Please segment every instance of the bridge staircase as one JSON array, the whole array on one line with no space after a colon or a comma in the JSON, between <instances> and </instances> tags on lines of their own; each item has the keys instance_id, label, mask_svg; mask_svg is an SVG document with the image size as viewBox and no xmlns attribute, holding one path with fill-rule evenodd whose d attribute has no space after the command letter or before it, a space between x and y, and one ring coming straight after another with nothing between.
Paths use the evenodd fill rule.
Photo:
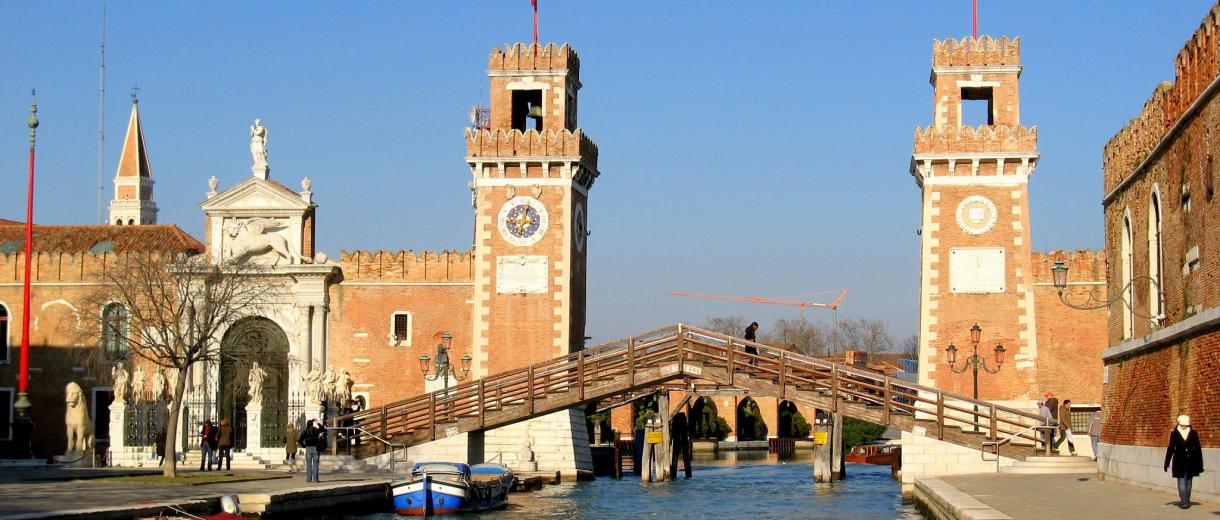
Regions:
<instances>
[{"instance_id":1,"label":"bridge staircase","mask_svg":"<svg viewBox=\"0 0 1220 520\"><path fill-rule=\"evenodd\" d=\"M378 436L404 446L413 446L472 431L496 428L604 399L617 398L675 381L747 390L753 396L771 396L982 451L987 455L1022 460L1037 454L1039 415L908 382L897 378L751 342L681 323L441 390L335 418L332 428L350 421L363 435Z\"/></svg>"}]
</instances>

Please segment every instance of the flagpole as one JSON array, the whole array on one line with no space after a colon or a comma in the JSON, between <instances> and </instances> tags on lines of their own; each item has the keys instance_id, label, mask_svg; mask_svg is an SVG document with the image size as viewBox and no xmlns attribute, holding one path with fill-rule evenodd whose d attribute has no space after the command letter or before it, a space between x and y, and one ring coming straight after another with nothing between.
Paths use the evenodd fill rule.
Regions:
<instances>
[{"instance_id":1,"label":"flagpole","mask_svg":"<svg viewBox=\"0 0 1220 520\"><path fill-rule=\"evenodd\" d=\"M536 46L538 43L538 9L537 4L538 0L531 0L533 8L533 42Z\"/></svg>"},{"instance_id":2,"label":"flagpole","mask_svg":"<svg viewBox=\"0 0 1220 520\"><path fill-rule=\"evenodd\" d=\"M13 423L13 431L16 455L20 457L33 456L29 452L33 423L29 416L31 405L28 395L28 378L30 331L31 295L32 240L35 157L36 131L38 125L36 100L32 98L30 110L31 115L27 123L30 135L29 160L29 171L27 193L27 206L25 228L22 322L22 337L20 351L18 393L14 405L15 417Z\"/></svg>"},{"instance_id":3,"label":"flagpole","mask_svg":"<svg viewBox=\"0 0 1220 520\"><path fill-rule=\"evenodd\" d=\"M972 0L972 30L973 36L976 40L978 37L978 4L977 0Z\"/></svg>"}]
</instances>

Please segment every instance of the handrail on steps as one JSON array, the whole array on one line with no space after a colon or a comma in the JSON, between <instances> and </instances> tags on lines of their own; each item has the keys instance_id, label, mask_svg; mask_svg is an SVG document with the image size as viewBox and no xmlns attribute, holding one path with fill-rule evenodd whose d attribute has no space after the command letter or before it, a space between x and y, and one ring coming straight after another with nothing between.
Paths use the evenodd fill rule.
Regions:
<instances>
[{"instance_id":1,"label":"handrail on steps","mask_svg":"<svg viewBox=\"0 0 1220 520\"><path fill-rule=\"evenodd\" d=\"M1003 445L1010 443L1017 437L1032 430L1040 430L1057 428L1053 426L1042 424L1035 424L1012 434L1002 439L991 441L982 441L980 448L980 456L983 461L995 461L998 472L1000 463L999 447ZM995 459L986 459L988 445L994 448ZM1043 443L1048 456L1050 451L1050 445L1047 441Z\"/></svg>"},{"instance_id":2,"label":"handrail on steps","mask_svg":"<svg viewBox=\"0 0 1220 520\"><path fill-rule=\"evenodd\" d=\"M395 467L397 462L407 462L406 453L407 444L394 443L375 434L363 428L355 426L326 426L325 430L353 430L358 431L367 436L386 445L390 455L389 465L391 473L396 473ZM404 458L399 461L396 454L400 451L402 451ZM334 442L339 442L336 438Z\"/></svg>"}]
</instances>

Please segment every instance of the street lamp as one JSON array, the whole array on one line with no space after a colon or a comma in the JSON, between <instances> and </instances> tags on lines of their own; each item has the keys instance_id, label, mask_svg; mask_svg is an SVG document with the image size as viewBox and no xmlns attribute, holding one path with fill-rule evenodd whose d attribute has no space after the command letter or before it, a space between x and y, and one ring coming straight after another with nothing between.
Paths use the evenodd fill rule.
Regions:
<instances>
[{"instance_id":1,"label":"street lamp","mask_svg":"<svg viewBox=\"0 0 1220 520\"><path fill-rule=\"evenodd\" d=\"M992 374L998 373L1003 363L1006 350L999 342L994 348L994 354L995 368L993 369L987 365L986 359L977 352L981 337L982 328L976 323L970 328L970 339L973 349L971 355L963 360L963 364L960 369L956 367L957 355L957 347L951 343L946 349L946 360L953 373L960 374L971 368L973 377L973 397L976 401L979 397L978 382L979 370ZM974 408L976 413L974 417L975 427L975 432L980 431L977 424L978 418L978 405L974 404Z\"/></svg>"},{"instance_id":2,"label":"street lamp","mask_svg":"<svg viewBox=\"0 0 1220 520\"><path fill-rule=\"evenodd\" d=\"M1077 310L1092 310L1109 307L1117 301L1122 300L1124 306L1131 314L1150 321L1153 327L1159 327L1164 317L1163 312L1155 315L1141 313L1133 303L1134 299L1133 287L1136 282L1147 280L1155 290L1158 302L1164 302L1162 289L1157 279L1146 275L1134 276L1120 289L1115 297L1108 300L1096 296L1091 288L1084 303L1071 303L1063 293L1068 284L1068 273L1069 269L1064 261L1056 261L1051 268L1054 286L1057 290L1059 298L1064 305ZM1132 290L1132 296L1129 300L1125 296L1128 290Z\"/></svg>"},{"instance_id":3,"label":"street lamp","mask_svg":"<svg viewBox=\"0 0 1220 520\"><path fill-rule=\"evenodd\" d=\"M443 378L444 382L444 388L447 389L450 376L456 381L464 380L469 374L472 358L468 353L460 358L460 371L451 364L448 353L451 347L452 339L452 334L446 332L441 335L441 340L437 345L437 349L435 361L436 373L430 376L432 360L427 354L420 356L420 367L426 381L433 381Z\"/></svg>"}]
</instances>

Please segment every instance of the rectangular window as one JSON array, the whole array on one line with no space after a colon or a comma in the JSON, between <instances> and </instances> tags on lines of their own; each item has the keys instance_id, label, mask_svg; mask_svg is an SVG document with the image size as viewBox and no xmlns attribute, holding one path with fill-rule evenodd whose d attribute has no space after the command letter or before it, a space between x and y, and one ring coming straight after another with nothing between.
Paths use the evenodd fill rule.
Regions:
<instances>
[{"instance_id":1,"label":"rectangular window","mask_svg":"<svg viewBox=\"0 0 1220 520\"><path fill-rule=\"evenodd\" d=\"M392 346L411 346L411 334L412 318L410 312L401 311L393 313L391 317L391 325L390 342Z\"/></svg>"},{"instance_id":2,"label":"rectangular window","mask_svg":"<svg viewBox=\"0 0 1220 520\"><path fill-rule=\"evenodd\" d=\"M539 131L543 129L543 96L541 90L513 90L511 103L512 129L524 131L530 129Z\"/></svg>"},{"instance_id":3,"label":"rectangular window","mask_svg":"<svg viewBox=\"0 0 1220 520\"><path fill-rule=\"evenodd\" d=\"M11 428L11 424L14 413L15 392L13 387L8 387L4 388L0 388L0 440L12 440Z\"/></svg>"},{"instance_id":4,"label":"rectangular window","mask_svg":"<svg viewBox=\"0 0 1220 520\"><path fill-rule=\"evenodd\" d=\"M991 87L963 87L961 91L961 125L976 127L983 125L994 125L993 91Z\"/></svg>"},{"instance_id":5,"label":"rectangular window","mask_svg":"<svg viewBox=\"0 0 1220 520\"><path fill-rule=\"evenodd\" d=\"M94 387L92 403L93 403L92 414L94 425L94 431L95 439L100 440L109 440L109 422L110 424L109 407L113 401L114 395L112 389L108 387ZM183 426L179 424L180 429Z\"/></svg>"}]
</instances>

